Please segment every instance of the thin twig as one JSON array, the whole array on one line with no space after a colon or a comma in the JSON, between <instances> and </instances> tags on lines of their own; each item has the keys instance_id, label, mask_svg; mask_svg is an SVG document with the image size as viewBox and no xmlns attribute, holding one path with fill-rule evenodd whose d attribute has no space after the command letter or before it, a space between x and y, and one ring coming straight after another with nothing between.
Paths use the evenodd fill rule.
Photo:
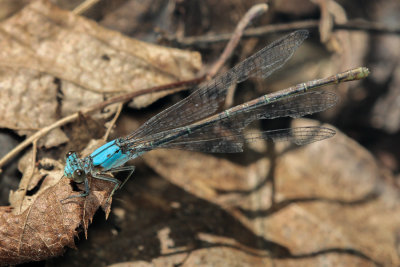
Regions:
<instances>
[{"instance_id":1,"label":"thin twig","mask_svg":"<svg viewBox=\"0 0 400 267\"><path fill-rule=\"evenodd\" d=\"M245 30L242 38L262 37L272 33L279 33L288 32L300 29L318 29L320 21L318 20L306 20L304 21L299 21L281 24L276 24L257 27ZM380 23L361 20L352 20L342 24L334 24L332 29L337 30L366 31L371 33L382 34L400 34L400 27L390 27ZM226 34L220 34L190 37L178 38L171 36L164 37L170 42L179 47L199 47L217 43L226 42L230 40L232 36L231 32Z\"/></svg>"},{"instance_id":2,"label":"thin twig","mask_svg":"<svg viewBox=\"0 0 400 267\"><path fill-rule=\"evenodd\" d=\"M184 90L187 88L198 84L203 81L204 81L205 77L202 77L189 80L177 82L150 88L140 90L111 98L110 99L94 105L82 111L83 114L89 114L93 112L104 108L109 105L120 102L125 103L129 101L134 98L138 97L142 95L150 94L163 91L167 91L172 89L176 90L176 88L185 87L180 90ZM0 165L1 168L1 162Z\"/></svg>"},{"instance_id":3,"label":"thin twig","mask_svg":"<svg viewBox=\"0 0 400 267\"><path fill-rule=\"evenodd\" d=\"M91 8L101 0L86 0L80 4L76 7L74 9L72 12L77 15L81 15L82 14Z\"/></svg>"},{"instance_id":4,"label":"thin twig","mask_svg":"<svg viewBox=\"0 0 400 267\"><path fill-rule=\"evenodd\" d=\"M97 110L100 110L104 108L109 105L120 102L125 103L131 99L142 95L154 93L156 92L167 91L174 88L181 87L187 87L192 86L199 83L204 80L204 77L173 83L156 87L140 90L119 96L110 99L94 105L90 107L63 118L48 126L43 128L22 142L12 150L3 157L0 161L0 169L10 160L27 147L35 140L37 140L48 133L52 130L56 128L60 127L74 121L78 118L78 113L86 114L90 114Z\"/></svg>"},{"instance_id":5,"label":"thin twig","mask_svg":"<svg viewBox=\"0 0 400 267\"><path fill-rule=\"evenodd\" d=\"M267 11L269 5L265 4L259 4L253 6L244 16L239 22L230 38L229 42L226 46L223 52L217 61L209 71L207 77L212 77L216 75L221 68L225 63L227 59L231 56L234 50L238 44L242 36L245 29L253 19L254 19Z\"/></svg>"},{"instance_id":6,"label":"thin twig","mask_svg":"<svg viewBox=\"0 0 400 267\"><path fill-rule=\"evenodd\" d=\"M249 9L243 17L239 22L234 31L230 39L223 52L219 58L216 62L210 69L207 75L207 79L211 79L213 77L217 74L228 59L232 55L240 40L246 27L250 24L250 22L264 13L268 10L268 5L264 4L258 4ZM233 102L234 92L235 92L236 84L234 83L228 90L227 95L224 106L227 107Z\"/></svg>"},{"instance_id":7,"label":"thin twig","mask_svg":"<svg viewBox=\"0 0 400 267\"><path fill-rule=\"evenodd\" d=\"M114 117L110 122L110 124L104 136L103 135L103 140L106 141L107 141L112 129L120 115L123 107L123 103L119 103L117 111Z\"/></svg>"}]
</instances>

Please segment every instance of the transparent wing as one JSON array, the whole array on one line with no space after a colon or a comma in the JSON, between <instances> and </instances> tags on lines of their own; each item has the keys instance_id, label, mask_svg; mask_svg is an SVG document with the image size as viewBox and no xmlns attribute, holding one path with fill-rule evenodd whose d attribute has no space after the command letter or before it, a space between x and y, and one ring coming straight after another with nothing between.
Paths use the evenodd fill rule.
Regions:
<instances>
[{"instance_id":1,"label":"transparent wing","mask_svg":"<svg viewBox=\"0 0 400 267\"><path fill-rule=\"evenodd\" d=\"M130 135L125 138L127 139L138 138L173 129L189 124L207 117L216 112L221 103L226 97L227 90L232 84L242 82L250 77L255 76L266 78L274 71L280 68L293 54L298 47L308 36L308 31L304 30L299 30L288 35L274 42L237 65L229 71L202 85L190 95L186 98L158 114L150 119Z\"/></svg>"},{"instance_id":2,"label":"transparent wing","mask_svg":"<svg viewBox=\"0 0 400 267\"><path fill-rule=\"evenodd\" d=\"M250 143L259 140L273 140L274 142L283 141L289 141L294 144L299 145L304 145L329 138L335 135L335 130L325 127L311 126L309 127L302 127L282 129L266 131L258 133L242 134L233 135L205 140L196 140L181 142L175 142L171 144L167 144L161 147L204 152L213 153L232 153L243 152L243 147L244 143Z\"/></svg>"},{"instance_id":3,"label":"transparent wing","mask_svg":"<svg viewBox=\"0 0 400 267\"><path fill-rule=\"evenodd\" d=\"M157 148L174 148L207 152L222 152L226 153L235 152L239 152L243 144L249 137L243 134L244 128L250 123L255 120L264 119L272 119L280 117L291 117L295 118L322 111L335 105L339 98L333 93L325 91L314 91L293 95L275 102L265 104L256 108L248 109L244 108L246 104L240 105L238 111L229 115L224 112L217 114L218 120L204 121L201 127L190 125L186 127L174 129L142 138L139 140L127 140L124 144L137 150L139 142L146 145L138 147L145 151ZM306 135L312 139L313 133L309 128L304 128L308 131L297 131L290 135L292 132L287 129L280 131L275 131L265 132L265 138L278 138L278 132L280 135L280 140L284 138L283 133L285 132L289 135L285 138L292 140L295 143L300 143L299 134ZM164 138L180 131L187 132L187 128L191 129L190 133L181 136L168 142L155 147L153 141L160 140ZM314 134L316 141L321 140L321 134L326 133L329 137L333 133L324 131L319 135Z\"/></svg>"}]
</instances>

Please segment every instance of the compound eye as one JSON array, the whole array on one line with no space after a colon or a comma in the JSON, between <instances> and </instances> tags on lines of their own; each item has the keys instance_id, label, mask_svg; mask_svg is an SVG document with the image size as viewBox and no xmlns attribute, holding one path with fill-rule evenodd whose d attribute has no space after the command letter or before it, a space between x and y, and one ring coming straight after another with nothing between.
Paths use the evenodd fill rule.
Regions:
<instances>
[{"instance_id":1,"label":"compound eye","mask_svg":"<svg viewBox=\"0 0 400 267\"><path fill-rule=\"evenodd\" d=\"M76 169L73 173L73 180L78 183L79 183L83 182L85 178L85 174L83 170L79 169Z\"/></svg>"}]
</instances>

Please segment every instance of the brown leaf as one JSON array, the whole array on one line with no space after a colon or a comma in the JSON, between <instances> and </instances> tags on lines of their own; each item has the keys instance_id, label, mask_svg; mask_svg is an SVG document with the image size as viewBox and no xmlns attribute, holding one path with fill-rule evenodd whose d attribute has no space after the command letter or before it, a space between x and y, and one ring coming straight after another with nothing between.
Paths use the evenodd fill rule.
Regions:
<instances>
[{"instance_id":1,"label":"brown leaf","mask_svg":"<svg viewBox=\"0 0 400 267\"><path fill-rule=\"evenodd\" d=\"M72 203L64 205L60 203L60 200L68 196L72 191L68 181L64 178L60 183L46 190L41 194L21 213L18 212L19 208L15 207L11 210L5 210L9 207L3 207L0 217L1 222L0 261L2 265L15 264L32 261L42 260L50 257L62 254L66 246L74 247L74 238L77 234L76 229L81 223L81 216L82 212L78 203Z\"/></svg>"},{"instance_id":2,"label":"brown leaf","mask_svg":"<svg viewBox=\"0 0 400 267\"><path fill-rule=\"evenodd\" d=\"M60 9L45 0L33 1L21 11L0 24L0 80L2 81L0 93L0 126L15 129L37 129L50 124L58 119L93 104L103 101L105 92L109 97L122 92L128 92L192 78L201 65L199 53L161 47L128 38L119 33L102 28L94 22ZM163 92L140 97L134 100L133 107L144 107L168 93ZM59 130L57 138L48 138L48 146L65 142L66 139ZM115 107L107 109L108 113L101 115L108 116L115 111ZM28 134L32 131L20 131L20 134Z\"/></svg>"},{"instance_id":3,"label":"brown leaf","mask_svg":"<svg viewBox=\"0 0 400 267\"><path fill-rule=\"evenodd\" d=\"M49 171L41 169L39 175L44 179L38 192L31 196L25 196L21 201L12 201L11 207L1 207L0 212L0 225L2 226L0 232L0 259L1 265L17 264L26 262L43 260L64 254L66 247L75 248L74 239L78 234L81 224L86 232L94 214L101 205L104 209L108 207L105 202L112 188L109 183L94 179L91 182L91 193L85 198L82 197L65 200L68 196L75 195L79 193L72 190L71 181L65 177L61 179L63 171L60 165L47 159L47 165L53 164L53 170Z\"/></svg>"}]
</instances>

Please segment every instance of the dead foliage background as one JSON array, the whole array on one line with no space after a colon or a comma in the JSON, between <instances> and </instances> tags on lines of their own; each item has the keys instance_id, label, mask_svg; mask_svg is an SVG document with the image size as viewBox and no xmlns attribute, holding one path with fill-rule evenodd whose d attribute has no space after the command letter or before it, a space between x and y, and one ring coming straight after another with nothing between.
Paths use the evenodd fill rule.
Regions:
<instances>
[{"instance_id":1,"label":"dead foliage background","mask_svg":"<svg viewBox=\"0 0 400 267\"><path fill-rule=\"evenodd\" d=\"M226 0L188 1L132 0L102 1L84 6L81 1L4 1L0 2L0 154L5 155L24 140L65 119L70 118L34 141L30 146L1 166L0 187L2 206L0 210L0 265L24 263L28 266L126 266L130 264L137 266L319 266L323 265L348 266L398 266L400 262L399 140L400 116L399 20L400 4L395 0L361 1L305 0L267 1L268 10L253 22L224 66L226 70L285 33L301 28L309 28L311 35L284 68L264 81L254 79L239 85L227 104L236 104L306 81L327 76L358 66L367 66L372 74L365 80L327 88L339 94L342 100L336 107L309 119L285 120L262 122L252 127L260 129L285 127L289 122L293 125L318 125L321 121L337 129L336 137L303 147L294 148L284 144L257 143L248 145L244 153L231 155L213 155L183 151L165 150L154 151L131 163L137 166L134 177L114 196L111 211L103 205L111 189L108 183L91 180L91 195L62 204L60 200L83 189L62 177L65 152L74 150L85 156L102 144L107 129L113 130L107 140L128 134L153 115L186 96L187 92L177 93L181 81L192 83L217 60L239 21L252 6L263 1ZM117 100L113 105L86 110L128 92L138 95L124 107ZM173 83L173 89L141 94L143 89L161 87Z\"/></svg>"}]
</instances>

